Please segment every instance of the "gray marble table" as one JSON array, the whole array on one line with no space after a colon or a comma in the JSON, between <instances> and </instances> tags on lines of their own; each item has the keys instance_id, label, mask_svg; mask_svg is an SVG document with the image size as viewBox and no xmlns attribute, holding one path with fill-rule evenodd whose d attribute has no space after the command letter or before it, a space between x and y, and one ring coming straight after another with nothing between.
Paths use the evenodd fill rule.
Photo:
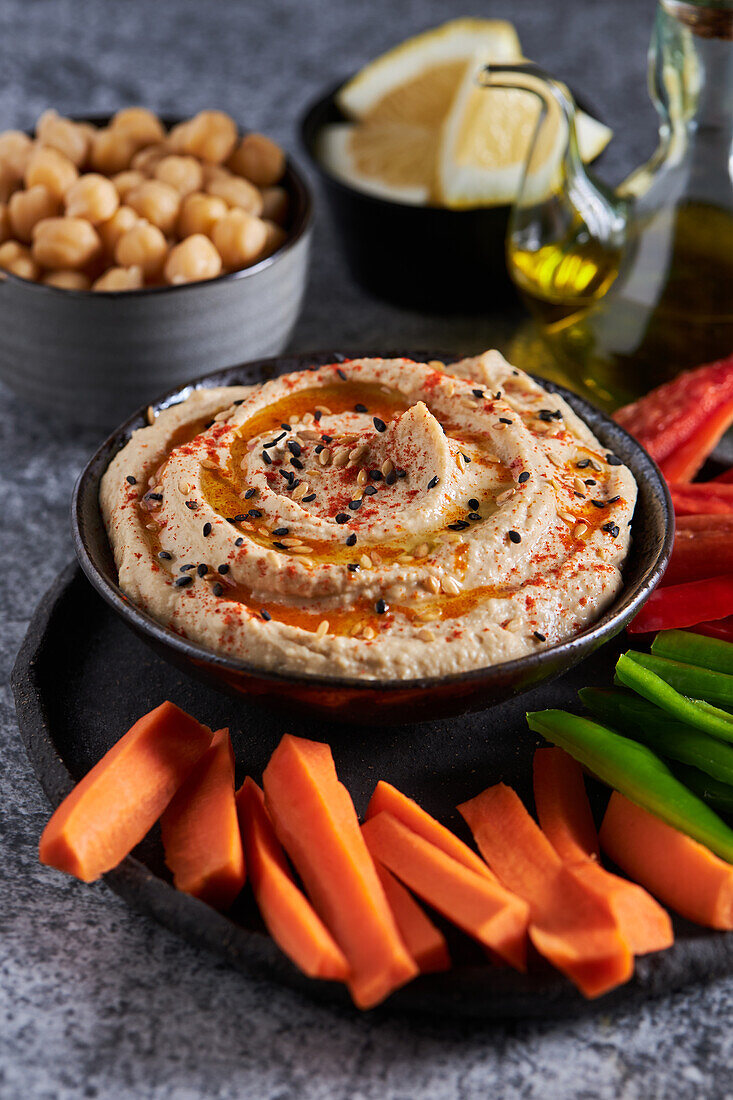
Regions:
<instances>
[{"instance_id":1,"label":"gray marble table","mask_svg":"<svg viewBox=\"0 0 733 1100\"><path fill-rule=\"evenodd\" d=\"M72 432L40 419L0 388L0 499L2 506L0 760L0 1095L1 1099L102 1097L139 1100L249 1097L264 1100L475 1100L486 1096L540 1098L733 1097L728 1026L733 1002L733 980L650 1003L642 1010L501 1028L418 1022L382 1016L344 1020L332 1009L312 1005L289 991L246 979L127 909L104 885L86 887L37 864L36 843L49 811L20 745L7 679L30 614L54 576L71 556L67 512L73 479L97 441L92 433ZM351 0L241 0L239 4L197 0L109 3L80 0L0 0L0 127L26 126L49 104L72 114L142 101L165 113L219 106L297 150L295 120L308 98L396 40L462 12L453 0ZM559 6L544 0L481 0L472 11L514 19L527 54L568 79L618 133L603 161L604 174L614 183L653 150L656 121L645 90L645 53L653 16L652 0L576 0ZM328 220L319 212L310 287L292 347L429 345L475 351L506 338L516 320L510 316L460 320L400 311L368 299L351 284L336 249Z\"/></svg>"}]
</instances>

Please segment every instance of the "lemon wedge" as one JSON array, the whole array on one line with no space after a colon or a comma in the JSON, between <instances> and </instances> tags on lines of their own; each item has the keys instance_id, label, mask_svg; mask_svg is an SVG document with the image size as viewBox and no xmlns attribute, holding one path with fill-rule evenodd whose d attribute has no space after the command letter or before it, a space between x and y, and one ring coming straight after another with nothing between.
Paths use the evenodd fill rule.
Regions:
<instances>
[{"instance_id":1,"label":"lemon wedge","mask_svg":"<svg viewBox=\"0 0 733 1100\"><path fill-rule=\"evenodd\" d=\"M346 116L358 121L325 126L319 136L318 156L322 163L336 175L361 189L390 199L413 204L425 204L435 199L435 180L442 125L451 108L454 97L477 50L494 62L518 60L522 57L519 41L512 25L502 20L457 19L414 37L377 58L341 88L336 101Z\"/></svg>"}]
</instances>

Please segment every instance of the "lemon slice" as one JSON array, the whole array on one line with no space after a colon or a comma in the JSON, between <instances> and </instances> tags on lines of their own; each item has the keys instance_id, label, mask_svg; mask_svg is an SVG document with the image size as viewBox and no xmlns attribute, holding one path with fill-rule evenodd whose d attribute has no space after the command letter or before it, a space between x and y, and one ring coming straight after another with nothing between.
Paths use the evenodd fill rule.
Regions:
<instances>
[{"instance_id":1,"label":"lemon slice","mask_svg":"<svg viewBox=\"0 0 733 1100\"><path fill-rule=\"evenodd\" d=\"M411 204L425 204L434 198L436 168L442 125L450 110L456 92L477 49L494 62L516 60L522 56L516 33L510 23L492 20L458 19L416 36L373 61L341 89L336 99L344 114L359 121L325 126L319 136L317 156L332 173L367 192Z\"/></svg>"},{"instance_id":2,"label":"lemon slice","mask_svg":"<svg viewBox=\"0 0 733 1100\"><path fill-rule=\"evenodd\" d=\"M437 201L452 208L464 208L513 202L517 194L527 156L539 117L541 103L537 96L520 88L492 88L479 86L477 78L486 57L477 55L472 66L467 66L443 125L436 166L435 193ZM566 138L566 129L558 104L550 96L548 113L544 120L532 161L532 196L535 200L548 193L556 179L556 171ZM612 136L611 129L579 110L576 115L576 129L580 155L587 162L597 157ZM502 75L503 82L511 78Z\"/></svg>"}]
</instances>

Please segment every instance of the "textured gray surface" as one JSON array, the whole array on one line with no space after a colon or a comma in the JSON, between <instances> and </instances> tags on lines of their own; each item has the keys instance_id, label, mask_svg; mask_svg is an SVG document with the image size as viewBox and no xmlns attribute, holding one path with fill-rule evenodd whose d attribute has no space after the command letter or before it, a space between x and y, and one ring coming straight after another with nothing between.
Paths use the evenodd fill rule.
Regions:
<instances>
[{"instance_id":1,"label":"textured gray surface","mask_svg":"<svg viewBox=\"0 0 733 1100\"><path fill-rule=\"evenodd\" d=\"M733 1005L733 981L650 1004L643 1011L500 1029L413 1022L382 1017L345 1020L286 991L245 980L125 908L103 885L85 887L36 864L36 843L48 810L20 746L6 679L30 612L71 552L66 511L73 479L97 440L40 420L0 389L0 455L3 567L0 577L2 692L0 706L0 1098L149 1098L250 1097L265 1100L477 1100L486 1096L541 1098L733 1097L728 1026ZM129 0L115 5L83 0L3 0L0 4L0 126L27 125L49 104L66 111L104 110L137 100L176 114L216 105L296 147L294 119L314 93L395 40L463 11L452 0L371 0L370 4L268 0L226 4ZM655 119L646 97L644 56L654 10L650 0L578 0L559 6L544 0L473 0L473 12L514 18L527 53L570 80L618 131L603 163L606 176L615 181L652 151ZM402 313L366 299L348 281L325 218L319 216L310 290L292 347L429 345L476 350L510 332L512 318L464 321Z\"/></svg>"}]
</instances>

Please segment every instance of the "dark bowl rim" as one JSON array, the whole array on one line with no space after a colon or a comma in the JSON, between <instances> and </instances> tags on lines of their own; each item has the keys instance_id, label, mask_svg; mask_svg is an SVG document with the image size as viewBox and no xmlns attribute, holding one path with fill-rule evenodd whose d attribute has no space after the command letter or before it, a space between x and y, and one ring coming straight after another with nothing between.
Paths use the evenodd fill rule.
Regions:
<instances>
[{"instance_id":1,"label":"dark bowl rim","mask_svg":"<svg viewBox=\"0 0 733 1100\"><path fill-rule=\"evenodd\" d=\"M79 474L73 490L71 505L72 538L75 552L83 571L97 592L130 626L191 661L237 675L255 676L259 681L296 687L387 693L435 689L443 686L469 684L517 676L528 666L536 668L555 663L560 656L571 663L575 653L610 639L626 625L660 580L670 557L674 537L673 506L667 485L655 462L633 437L604 413L564 387L531 375L545 388L562 396L581 417L608 421L634 455L649 467L664 505L665 532L650 571L639 583L635 595L619 608L624 596L623 586L612 606L592 625L572 638L516 659L448 675L405 680L363 679L352 677L331 677L306 673L290 674L271 671L215 652L200 644L181 637L133 604L116 583L109 581L93 560L83 535L81 518L84 503L93 488L95 507L99 510L99 485L104 472L114 456L129 439L133 430L146 425L148 408L159 411L185 400L196 388L211 388L205 383L220 379L222 374L280 363L284 357L276 356L213 371L172 388L156 400L138 409L104 440ZM325 362L365 357L364 353L314 351L293 356L305 364L319 359ZM435 352L429 358L457 359L461 356ZM407 353L375 352L377 356L412 357Z\"/></svg>"},{"instance_id":2,"label":"dark bowl rim","mask_svg":"<svg viewBox=\"0 0 733 1100\"><path fill-rule=\"evenodd\" d=\"M96 301L108 301L187 291L237 281L254 276L274 265L298 243L312 226L314 201L309 182L290 156L287 154L284 178L290 177L300 209L298 218L283 244L269 256L247 268L226 273L215 278L168 286L159 286L110 291L81 290L51 286L32 280L28 280L9 271L0 271L0 281L9 280L25 288L32 288L32 292L49 293L79 299L90 299ZM87 122L103 125L113 117L114 112L68 116L75 122ZM167 128L184 120L180 117L161 114L158 117ZM238 125L238 133L243 134L252 132ZM26 130L27 135L32 136L31 132Z\"/></svg>"}]
</instances>

